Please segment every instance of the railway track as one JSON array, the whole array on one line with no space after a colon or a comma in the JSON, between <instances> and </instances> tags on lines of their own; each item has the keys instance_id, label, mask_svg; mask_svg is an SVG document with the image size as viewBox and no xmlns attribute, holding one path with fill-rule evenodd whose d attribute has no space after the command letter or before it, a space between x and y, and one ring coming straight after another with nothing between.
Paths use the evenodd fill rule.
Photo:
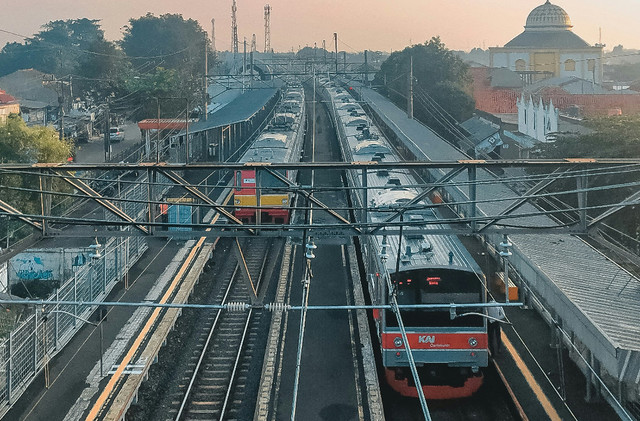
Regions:
<instances>
[{"instance_id":1,"label":"railway track","mask_svg":"<svg viewBox=\"0 0 640 421\"><path fill-rule=\"evenodd\" d=\"M178 386L181 396L175 396L165 415L165 419L183 420L242 419L237 416L243 409L242 405L253 400L245 398L249 377L251 354L255 349L259 334L258 326L263 312L250 309L242 312L239 305L234 303L247 302L250 294L249 286L244 277L242 269L236 259L227 259L220 273L218 287L211 293L209 303L226 304L235 311L212 311L202 315L206 319L197 335L197 345L185 353L188 360L187 369ZM265 275L268 263L275 261L280 250L275 239L249 239L243 248L247 268L257 291Z\"/></svg>"}]
</instances>

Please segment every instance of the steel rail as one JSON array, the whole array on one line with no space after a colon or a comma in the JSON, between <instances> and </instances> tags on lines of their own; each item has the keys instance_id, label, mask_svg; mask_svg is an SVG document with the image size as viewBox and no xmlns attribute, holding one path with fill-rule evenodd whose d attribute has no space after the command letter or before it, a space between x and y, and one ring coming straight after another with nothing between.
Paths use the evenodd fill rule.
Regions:
<instances>
[{"instance_id":1,"label":"steel rail","mask_svg":"<svg viewBox=\"0 0 640 421\"><path fill-rule=\"evenodd\" d=\"M240 362L241 356L243 350L248 328L253 314L253 308L250 308L246 319L241 341L239 345L233 369L231 375L228 388L220 415L220 421L224 418L234 381L237 369ZM262 280L265 266L270 254L268 250L265 254L259 274L256 280L256 288L258 288Z\"/></svg>"},{"instance_id":2,"label":"steel rail","mask_svg":"<svg viewBox=\"0 0 640 421\"><path fill-rule=\"evenodd\" d=\"M209 331L209 332L201 353L195 367L188 386L175 419L176 421L180 419L187 403L197 376L200 370L201 365L210 343L212 337L222 313L220 308L217 314ZM228 296L233 285L233 280L227 286L225 293L222 299L223 304ZM236 277L239 267L237 263L232 275L232 280Z\"/></svg>"}]
</instances>

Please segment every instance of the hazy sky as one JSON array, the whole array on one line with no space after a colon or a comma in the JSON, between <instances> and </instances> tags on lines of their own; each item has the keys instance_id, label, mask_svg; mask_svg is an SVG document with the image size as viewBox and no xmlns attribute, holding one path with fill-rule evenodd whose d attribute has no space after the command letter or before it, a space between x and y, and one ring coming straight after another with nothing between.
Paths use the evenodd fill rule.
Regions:
<instances>
[{"instance_id":1,"label":"hazy sky","mask_svg":"<svg viewBox=\"0 0 640 421\"><path fill-rule=\"evenodd\" d=\"M272 47L278 52L316 43L320 46L324 38L332 48L332 33L339 32L339 50L395 50L403 48L410 43L422 42L438 34L449 48L469 50L474 47L502 46L522 31L529 12L545 0L322 0L237 0L240 43L245 36L250 43L252 34L256 32L258 49L264 49L264 35L263 6L268 2L272 5L271 26ZM139 17L149 11L155 14L176 13L198 20L205 29L211 31L211 17L216 19L216 45L218 49L230 49L231 0L22 0L17 7L4 8L0 29L27 35L37 32L41 25L51 20L87 17L101 20L108 39L120 39L122 29L130 17ZM602 40L609 50L620 43L629 48L640 48L640 0L556 0L552 2L563 7L571 17L575 32L591 44L598 42L598 31L602 27ZM21 39L0 32L0 45Z\"/></svg>"}]
</instances>

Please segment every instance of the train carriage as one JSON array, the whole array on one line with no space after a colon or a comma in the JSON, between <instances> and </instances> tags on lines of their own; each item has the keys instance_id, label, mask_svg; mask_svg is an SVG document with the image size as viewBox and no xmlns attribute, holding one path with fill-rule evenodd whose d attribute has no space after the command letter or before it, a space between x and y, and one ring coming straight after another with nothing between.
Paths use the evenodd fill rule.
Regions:
<instances>
[{"instance_id":1,"label":"train carriage","mask_svg":"<svg viewBox=\"0 0 640 421\"><path fill-rule=\"evenodd\" d=\"M399 305L434 304L465 304L486 302L485 279L479 268L457 237L446 235L421 235L419 227L437 228L439 216L430 206L431 202L425 199L403 212L402 220L412 225L409 236L385 235L384 230L360 241L372 303L378 305L388 305L390 295L394 294ZM483 308L469 308L452 315L448 308L439 310L404 309L400 312L424 392L428 399L448 399L470 396L481 386L483 378L481 368L488 365L488 347L487 324ZM398 158L392 146L371 122L363 110L343 88L335 87L325 80L323 93L328 101L331 114L337 130L345 160L367 162L397 162ZM391 215L420 193L414 187L417 183L411 172L379 170L367 172L367 197L362 197L362 189L355 189L352 198L356 207L369 207L367 222L400 222L400 215L389 221ZM410 371L408 357L395 314L390 311L373 311L387 380L393 389L406 396L418 396ZM353 186L362 187L360 174L355 172L347 176Z\"/></svg>"},{"instance_id":2,"label":"train carriage","mask_svg":"<svg viewBox=\"0 0 640 421\"><path fill-rule=\"evenodd\" d=\"M304 139L305 125L305 114L304 91L300 88L290 88L284 93L282 101L268 125L247 150L239 162L244 163L246 168L236 171L234 175L234 215L243 222L256 223L259 214L261 223L288 223L290 219L290 209L292 194L288 191L286 183L266 171L258 171L257 167L264 166L272 162L295 162L299 161ZM296 171L274 170L290 181L295 181ZM256 209L260 206L261 210Z\"/></svg>"}]
</instances>

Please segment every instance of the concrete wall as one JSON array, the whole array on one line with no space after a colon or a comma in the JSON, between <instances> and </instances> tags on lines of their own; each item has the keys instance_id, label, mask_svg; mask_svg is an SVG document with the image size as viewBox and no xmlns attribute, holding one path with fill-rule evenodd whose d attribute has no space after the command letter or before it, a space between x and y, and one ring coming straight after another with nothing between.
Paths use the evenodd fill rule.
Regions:
<instances>
[{"instance_id":1,"label":"concrete wall","mask_svg":"<svg viewBox=\"0 0 640 421\"><path fill-rule=\"evenodd\" d=\"M90 251L85 248L52 248L50 249L31 249L14 256L10 261L8 267L8 279L11 284L22 281L43 280L59 281L67 278L73 271L74 266L80 266L89 260Z\"/></svg>"}]
</instances>

